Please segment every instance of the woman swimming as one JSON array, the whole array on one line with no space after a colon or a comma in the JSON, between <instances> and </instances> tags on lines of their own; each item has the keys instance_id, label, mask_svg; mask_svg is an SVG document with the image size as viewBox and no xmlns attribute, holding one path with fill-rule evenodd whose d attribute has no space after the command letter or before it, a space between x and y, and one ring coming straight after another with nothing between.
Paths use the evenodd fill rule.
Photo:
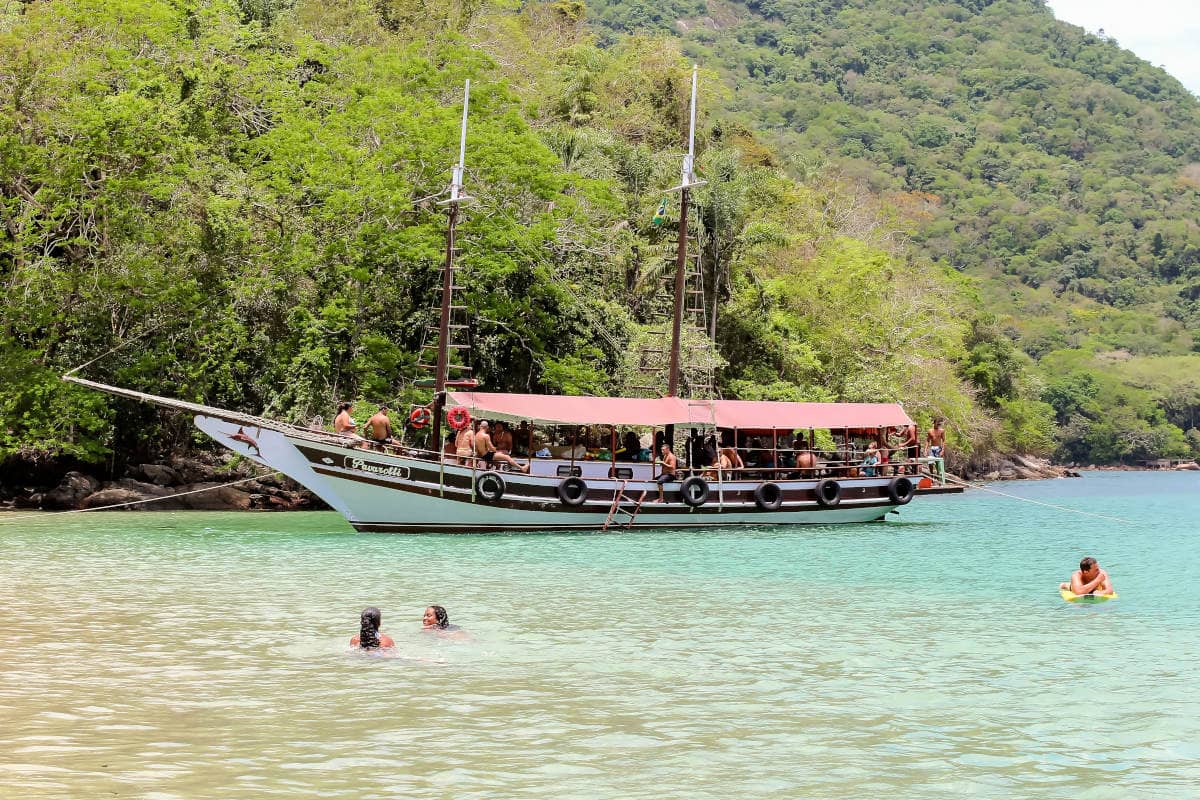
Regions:
<instances>
[{"instance_id":1,"label":"woman swimming","mask_svg":"<svg viewBox=\"0 0 1200 800\"><path fill-rule=\"evenodd\" d=\"M378 632L381 624L381 611L375 607L368 607L361 613L361 622L360 633L350 640L350 646L366 649L389 648L396 646L392 638Z\"/></svg>"},{"instance_id":2,"label":"woman swimming","mask_svg":"<svg viewBox=\"0 0 1200 800\"><path fill-rule=\"evenodd\" d=\"M438 604L426 607L423 617L423 631L433 633L452 638L464 638L468 635L459 626L450 624L447 610Z\"/></svg>"}]
</instances>

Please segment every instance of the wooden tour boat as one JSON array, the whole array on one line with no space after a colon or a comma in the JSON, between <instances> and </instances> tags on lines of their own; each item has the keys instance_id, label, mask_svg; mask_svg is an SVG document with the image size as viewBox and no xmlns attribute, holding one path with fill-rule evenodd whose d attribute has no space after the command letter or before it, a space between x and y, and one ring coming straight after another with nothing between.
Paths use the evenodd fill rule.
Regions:
<instances>
[{"instance_id":1,"label":"wooden tour boat","mask_svg":"<svg viewBox=\"0 0 1200 800\"><path fill-rule=\"evenodd\" d=\"M221 445L296 480L342 514L356 530L379 532L456 532L626 529L878 521L913 498L922 483L936 491L950 491L939 468L925 475L932 459L909 459L863 470L849 445L852 434L886 438L886 430L914 424L899 404L805 403L679 398L688 216L691 189L703 184L693 172L696 80L694 69L688 149L679 186L680 216L666 396L646 398L559 396L479 392L477 381L452 372L470 367L452 363L453 311L455 232L462 204L469 198L462 194L469 84L465 88L459 158L449 188L447 241L435 363L431 363L430 448L374 444L352 437L66 376L66 380L121 396L195 413L195 424ZM537 426L609 426L611 441L606 461L572 457L528 457L529 473L491 469L482 459L457 457L441 449L443 420L461 427L465 417L528 423L530 432ZM660 463L618 459L618 428L652 433L673 444L677 428L690 432L673 480L663 483L663 502L659 502ZM771 448L758 446L754 465L725 470L701 463L705 438L744 450L747 435L770 440ZM826 439L840 436L847 450L799 468L788 459L798 452L815 453L817 431ZM808 445L793 450L793 434Z\"/></svg>"}]
</instances>

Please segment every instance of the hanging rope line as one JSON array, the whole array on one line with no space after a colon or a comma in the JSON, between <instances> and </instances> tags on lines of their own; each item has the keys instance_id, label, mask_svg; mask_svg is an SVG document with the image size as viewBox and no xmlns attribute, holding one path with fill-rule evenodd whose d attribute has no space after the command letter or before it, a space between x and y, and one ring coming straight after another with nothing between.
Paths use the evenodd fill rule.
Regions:
<instances>
[{"instance_id":1,"label":"hanging rope line","mask_svg":"<svg viewBox=\"0 0 1200 800\"><path fill-rule=\"evenodd\" d=\"M107 351L85 363L74 368L65 373L64 377L69 376L112 354L160 329L166 325L168 321L163 321L157 325L121 342Z\"/></svg>"},{"instance_id":2,"label":"hanging rope line","mask_svg":"<svg viewBox=\"0 0 1200 800\"><path fill-rule=\"evenodd\" d=\"M275 471L214 486L190 490L160 497L156 497L90 508L76 509L11 516L7 514L0 514L0 523L32 519L42 519L52 516L108 510L163 501L185 496L211 491L257 480L279 474L276 470Z\"/></svg>"},{"instance_id":3,"label":"hanging rope line","mask_svg":"<svg viewBox=\"0 0 1200 800\"><path fill-rule=\"evenodd\" d=\"M1022 497L992 489L986 486L965 481L947 475L945 479L948 483L953 483L1015 500L1075 514L1127 524L1135 524L1133 521L1118 517L1079 510Z\"/></svg>"}]
</instances>

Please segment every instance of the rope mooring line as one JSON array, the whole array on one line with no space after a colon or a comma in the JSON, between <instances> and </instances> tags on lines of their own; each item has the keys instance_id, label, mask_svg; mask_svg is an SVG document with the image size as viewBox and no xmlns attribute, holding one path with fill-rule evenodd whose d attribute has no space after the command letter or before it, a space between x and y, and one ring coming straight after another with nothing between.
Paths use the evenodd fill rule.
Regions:
<instances>
[{"instance_id":1,"label":"rope mooring line","mask_svg":"<svg viewBox=\"0 0 1200 800\"><path fill-rule=\"evenodd\" d=\"M946 475L945 481L949 482L1016 500L1057 510L1096 518L1119 522L1125 524L1135 524L1133 521L1113 516L1094 513L1057 505L1022 497L992 489L980 484L976 484Z\"/></svg>"},{"instance_id":2,"label":"rope mooring line","mask_svg":"<svg viewBox=\"0 0 1200 800\"><path fill-rule=\"evenodd\" d=\"M211 491L257 480L279 474L277 470L263 475L249 477L226 483L158 497L146 498L138 500L90 508L43 512L32 514L13 516L6 514L0 514L0 523L16 521L27 519L42 519L51 516L108 510L168 500L190 495Z\"/></svg>"}]
</instances>

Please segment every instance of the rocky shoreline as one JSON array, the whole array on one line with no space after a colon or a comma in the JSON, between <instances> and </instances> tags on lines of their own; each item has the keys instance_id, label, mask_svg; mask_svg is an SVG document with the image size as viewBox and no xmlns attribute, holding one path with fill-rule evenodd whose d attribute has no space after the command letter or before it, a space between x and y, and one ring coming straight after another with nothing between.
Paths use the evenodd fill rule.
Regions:
<instances>
[{"instance_id":1,"label":"rocky shoreline","mask_svg":"<svg viewBox=\"0 0 1200 800\"><path fill-rule=\"evenodd\" d=\"M264 474L261 466L229 454L218 455L201 451L171 458L164 463L152 463L130 466L117 478L105 479L82 469L67 470L55 483L47 483L46 478L54 479L54 469L40 469L43 477L39 480L35 471L29 470L31 477L24 480L11 477L21 469L9 469L5 480L0 481L0 508L54 511L98 509L119 505L118 510L290 511L295 510L324 510L329 507L313 494L289 479L276 473Z\"/></svg>"},{"instance_id":2,"label":"rocky shoreline","mask_svg":"<svg viewBox=\"0 0 1200 800\"><path fill-rule=\"evenodd\" d=\"M960 462L952 457L946 468L958 476L967 481L986 482L1014 480L1035 480L1055 478L1079 477L1079 472L1073 467L1052 464L1048 459L1034 456L1015 454L993 455L980 458L973 458Z\"/></svg>"},{"instance_id":3,"label":"rocky shoreline","mask_svg":"<svg viewBox=\"0 0 1200 800\"><path fill-rule=\"evenodd\" d=\"M1193 461L1169 467L1148 467L1124 465L1057 465L1044 458L1018 454L1004 454L969 460L961 464L952 459L948 468L964 480L986 482L1014 480L1035 480L1071 477L1081 477L1081 471L1141 471L1160 472L1183 471L1200 471L1200 464Z\"/></svg>"},{"instance_id":4,"label":"rocky shoreline","mask_svg":"<svg viewBox=\"0 0 1200 800\"><path fill-rule=\"evenodd\" d=\"M262 474L262 466L227 453L199 451L168 459L165 463L150 463L131 466L118 478L104 479L82 469L46 468L36 471L11 465L0 479L0 510L35 510L56 511L98 509L115 506L115 510L289 511L294 510L328 510L328 506L313 494L281 474ZM948 467L959 479L980 482L1080 477L1079 470L1145 471L1145 467L1090 465L1085 467L1055 465L1045 458L1016 454L1004 454L959 461L952 458ZM1160 471L1200 470L1200 465L1191 462ZM12 477L23 473L32 476L22 479Z\"/></svg>"}]
</instances>

